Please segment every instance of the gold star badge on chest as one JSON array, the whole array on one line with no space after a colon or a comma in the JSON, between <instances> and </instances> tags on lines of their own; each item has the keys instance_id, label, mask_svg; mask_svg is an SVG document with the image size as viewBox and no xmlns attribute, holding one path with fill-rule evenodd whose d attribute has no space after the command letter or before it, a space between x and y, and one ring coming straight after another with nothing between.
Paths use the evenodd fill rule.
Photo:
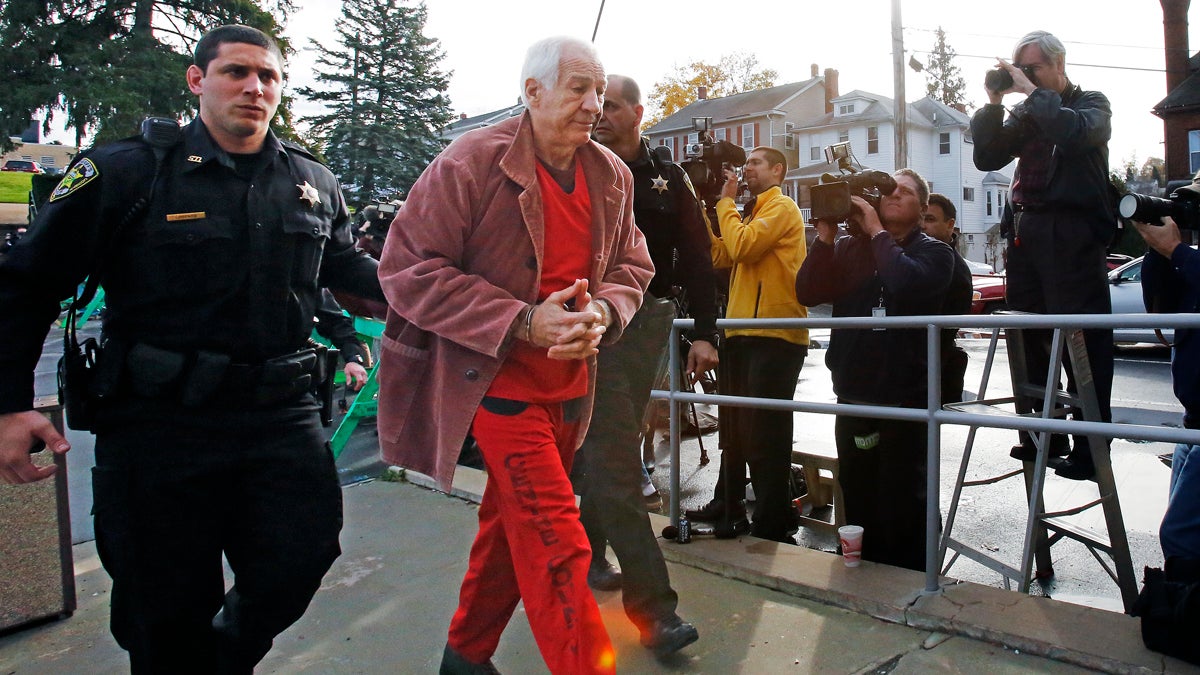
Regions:
<instances>
[{"instance_id":1,"label":"gold star badge on chest","mask_svg":"<svg viewBox=\"0 0 1200 675\"><path fill-rule=\"evenodd\" d=\"M661 174L652 179L652 189L657 190L661 194L665 192L669 189L667 180L663 178Z\"/></svg>"},{"instance_id":2,"label":"gold star badge on chest","mask_svg":"<svg viewBox=\"0 0 1200 675\"><path fill-rule=\"evenodd\" d=\"M300 190L300 200L306 201L310 204L310 208L315 208L316 205L322 203L319 194L316 188L312 186L306 181L302 185L298 184L297 186Z\"/></svg>"}]
</instances>

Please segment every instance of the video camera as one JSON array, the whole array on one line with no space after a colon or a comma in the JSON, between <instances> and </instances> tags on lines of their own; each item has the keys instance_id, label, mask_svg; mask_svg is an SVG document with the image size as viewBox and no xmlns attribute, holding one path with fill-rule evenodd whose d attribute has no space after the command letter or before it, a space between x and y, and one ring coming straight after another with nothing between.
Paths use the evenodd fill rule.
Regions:
<instances>
[{"instance_id":1,"label":"video camera","mask_svg":"<svg viewBox=\"0 0 1200 675\"><path fill-rule=\"evenodd\" d=\"M1161 226L1160 217L1170 216L1181 230L1200 230L1200 186L1193 182L1174 189L1166 199L1137 193L1126 193L1118 202L1118 210L1122 218Z\"/></svg>"},{"instance_id":2,"label":"video camera","mask_svg":"<svg viewBox=\"0 0 1200 675\"><path fill-rule=\"evenodd\" d=\"M827 162L837 164L840 174L823 173L819 184L811 187L812 219L843 223L852 212L851 196L860 196L878 210L880 196L891 194L896 189L896 180L889 174L878 170L861 171L855 168L851 161L852 153L849 141L825 147L824 151ZM846 230L852 235L861 235L861 228L855 223L849 222Z\"/></svg>"},{"instance_id":3,"label":"video camera","mask_svg":"<svg viewBox=\"0 0 1200 675\"><path fill-rule=\"evenodd\" d=\"M381 240L386 238L390 225L397 215L400 205L396 202L385 202L381 201L364 207L360 213L361 224L358 229L360 236L370 236Z\"/></svg>"},{"instance_id":4,"label":"video camera","mask_svg":"<svg viewBox=\"0 0 1200 675\"><path fill-rule=\"evenodd\" d=\"M709 209L714 209L725 181L723 171L725 167L742 167L746 162L746 154L744 148L724 140L712 141L712 117L693 117L692 126L698 137L698 142L689 144L684 149L685 159L681 164L698 195Z\"/></svg>"}]
</instances>

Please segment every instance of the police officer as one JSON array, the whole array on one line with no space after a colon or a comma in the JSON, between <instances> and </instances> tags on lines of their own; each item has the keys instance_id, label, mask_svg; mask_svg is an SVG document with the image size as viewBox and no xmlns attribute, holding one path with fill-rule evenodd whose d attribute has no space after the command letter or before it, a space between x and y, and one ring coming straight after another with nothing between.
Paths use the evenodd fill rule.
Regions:
<instances>
[{"instance_id":1,"label":"police officer","mask_svg":"<svg viewBox=\"0 0 1200 675\"><path fill-rule=\"evenodd\" d=\"M282 57L272 38L246 26L222 26L201 38L185 79L199 101L199 115L159 159L156 149L139 139L123 140L80 156L42 209L30 233L0 264L0 334L8 348L0 355L0 477L13 484L46 478L53 469L33 467L28 452L39 440L59 454L70 446L32 407L34 365L58 304L87 274L97 275L105 288L107 305L95 392L105 394L95 408L96 464L93 474L95 528L100 559L113 579L111 631L129 655L133 672L251 672L278 634L301 616L339 550L342 497L311 389L321 359L306 347L322 285L381 300L374 261L354 250L345 204L334 176L305 151L279 141L269 128L281 95ZM228 591L223 581L222 554L235 575Z\"/></svg>"},{"instance_id":2,"label":"police officer","mask_svg":"<svg viewBox=\"0 0 1200 675\"><path fill-rule=\"evenodd\" d=\"M699 639L697 629L676 615L677 595L670 585L667 570L649 521L639 487L642 469L638 461L640 425L668 340L675 309L672 286L677 282L686 290L689 307L696 320L696 335L687 356L687 373L693 378L717 366L715 283L708 247L708 237L698 202L684 171L676 164L656 158L639 132L643 110L638 85L630 78L610 74L601 117L592 136L624 160L633 175L635 222L644 236L656 270L641 307L617 343L602 347L598 358L596 392L592 423L577 457L576 481L581 494L580 515L593 551L588 584L603 590L622 588L625 612L641 631L642 643L660 655L670 654ZM610 541L624 572L616 572L604 556Z\"/></svg>"}]
</instances>

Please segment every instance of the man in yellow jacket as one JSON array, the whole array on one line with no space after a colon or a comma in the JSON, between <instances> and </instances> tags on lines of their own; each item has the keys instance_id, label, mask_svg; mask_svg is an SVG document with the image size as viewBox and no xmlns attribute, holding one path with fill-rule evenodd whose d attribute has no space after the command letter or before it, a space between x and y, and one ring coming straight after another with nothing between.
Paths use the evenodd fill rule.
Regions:
<instances>
[{"instance_id":1,"label":"man in yellow jacket","mask_svg":"<svg viewBox=\"0 0 1200 675\"><path fill-rule=\"evenodd\" d=\"M737 174L728 168L716 210L721 235L711 238L714 268L731 268L726 318L805 318L808 310L795 299L794 279L806 255L805 226L797 204L779 190L788 166L784 155L771 147L758 147L751 152L742 175L754 198L742 219L733 200L738 188ZM733 407L720 409L722 465L713 500L700 509L686 513L693 520L720 521L738 533L746 529L744 469L748 464L756 498L751 535L766 539L794 544L791 535L798 526L791 507L789 491L793 412ZM719 382L722 394L792 400L807 350L809 333L804 329L761 329L727 330L720 356Z\"/></svg>"}]
</instances>

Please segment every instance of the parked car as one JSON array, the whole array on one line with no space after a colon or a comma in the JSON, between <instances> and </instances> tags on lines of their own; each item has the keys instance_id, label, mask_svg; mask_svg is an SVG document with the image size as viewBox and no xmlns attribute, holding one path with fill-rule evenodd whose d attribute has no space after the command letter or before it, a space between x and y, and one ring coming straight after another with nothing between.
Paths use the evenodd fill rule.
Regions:
<instances>
[{"instance_id":1,"label":"parked car","mask_svg":"<svg viewBox=\"0 0 1200 675\"><path fill-rule=\"evenodd\" d=\"M13 172L22 172L38 174L44 173L43 169L37 162L26 160L19 160L11 159L6 161L0 167L0 171Z\"/></svg>"},{"instance_id":2,"label":"parked car","mask_svg":"<svg viewBox=\"0 0 1200 675\"><path fill-rule=\"evenodd\" d=\"M1109 272L1109 287L1113 314L1145 314L1145 309L1141 280L1141 274L1143 258L1139 257ZM1114 328L1114 343L1151 343L1162 344L1154 328ZM1161 328L1162 338L1173 344L1174 331L1170 328Z\"/></svg>"},{"instance_id":3,"label":"parked car","mask_svg":"<svg viewBox=\"0 0 1200 675\"><path fill-rule=\"evenodd\" d=\"M974 292L970 312L974 314L990 314L1007 309L1006 296L1006 276L1002 274L973 274L972 279Z\"/></svg>"}]
</instances>

